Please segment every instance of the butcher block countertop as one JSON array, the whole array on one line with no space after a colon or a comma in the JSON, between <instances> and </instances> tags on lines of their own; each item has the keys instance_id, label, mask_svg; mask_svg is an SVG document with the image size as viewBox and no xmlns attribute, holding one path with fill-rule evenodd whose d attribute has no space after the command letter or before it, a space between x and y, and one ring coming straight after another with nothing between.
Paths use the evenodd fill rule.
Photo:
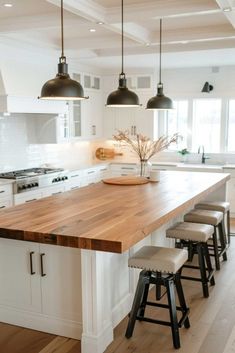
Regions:
<instances>
[{"instance_id":1,"label":"butcher block countertop","mask_svg":"<svg viewBox=\"0 0 235 353\"><path fill-rule=\"evenodd\" d=\"M130 186L107 185L101 182L87 187L71 191L7 209L0 212L0 237L28 241L86 249L114 252L121 253L127 250L158 228L169 221L185 212L196 203L221 186L229 179L229 174L221 173L171 172L161 172L161 181L157 183L150 183L142 185Z\"/></svg>"}]
</instances>

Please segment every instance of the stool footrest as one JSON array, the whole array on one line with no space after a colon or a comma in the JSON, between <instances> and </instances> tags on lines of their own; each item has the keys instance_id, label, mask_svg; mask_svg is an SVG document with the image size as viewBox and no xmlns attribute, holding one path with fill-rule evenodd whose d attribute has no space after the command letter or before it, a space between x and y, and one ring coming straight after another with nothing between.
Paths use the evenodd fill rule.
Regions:
<instances>
[{"instance_id":1,"label":"stool footrest","mask_svg":"<svg viewBox=\"0 0 235 353\"><path fill-rule=\"evenodd\" d=\"M140 321L143 321L157 324L165 326L172 326L170 322L166 321L159 320L153 319L147 317L143 317L137 316L136 319Z\"/></svg>"}]
</instances>

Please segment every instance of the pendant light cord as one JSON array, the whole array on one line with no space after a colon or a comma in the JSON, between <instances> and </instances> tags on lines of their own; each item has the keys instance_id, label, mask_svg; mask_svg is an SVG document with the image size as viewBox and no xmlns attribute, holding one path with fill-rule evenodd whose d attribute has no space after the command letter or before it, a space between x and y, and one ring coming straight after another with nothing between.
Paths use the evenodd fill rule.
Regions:
<instances>
[{"instance_id":1,"label":"pendant light cord","mask_svg":"<svg viewBox=\"0 0 235 353\"><path fill-rule=\"evenodd\" d=\"M159 82L161 85L161 72L162 66L161 68L162 64L162 19L160 19L160 48L159 63Z\"/></svg>"},{"instance_id":2,"label":"pendant light cord","mask_svg":"<svg viewBox=\"0 0 235 353\"><path fill-rule=\"evenodd\" d=\"M64 25L63 10L63 0L61 0L61 57L64 58Z\"/></svg>"},{"instance_id":3,"label":"pendant light cord","mask_svg":"<svg viewBox=\"0 0 235 353\"><path fill-rule=\"evenodd\" d=\"M124 9L123 0L122 0L121 5L122 3L121 8L121 20L122 24L121 28L122 36L122 70L121 75L125 75L124 72Z\"/></svg>"}]
</instances>

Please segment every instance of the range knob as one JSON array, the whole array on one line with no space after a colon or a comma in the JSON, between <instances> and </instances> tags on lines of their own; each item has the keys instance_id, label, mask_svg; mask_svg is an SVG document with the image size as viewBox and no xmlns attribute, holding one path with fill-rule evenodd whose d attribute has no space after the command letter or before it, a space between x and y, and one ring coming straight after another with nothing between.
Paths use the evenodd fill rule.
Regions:
<instances>
[{"instance_id":1,"label":"range knob","mask_svg":"<svg viewBox=\"0 0 235 353\"><path fill-rule=\"evenodd\" d=\"M27 184L26 187L27 188L31 188L31 184Z\"/></svg>"},{"instance_id":2,"label":"range knob","mask_svg":"<svg viewBox=\"0 0 235 353\"><path fill-rule=\"evenodd\" d=\"M38 181L37 183L36 181L35 186L38 187L39 185Z\"/></svg>"},{"instance_id":3,"label":"range knob","mask_svg":"<svg viewBox=\"0 0 235 353\"><path fill-rule=\"evenodd\" d=\"M63 177L66 179L64 180L68 180L68 177L67 176Z\"/></svg>"},{"instance_id":4,"label":"range knob","mask_svg":"<svg viewBox=\"0 0 235 353\"><path fill-rule=\"evenodd\" d=\"M25 189L26 189L26 185L24 185L20 188Z\"/></svg>"}]
</instances>

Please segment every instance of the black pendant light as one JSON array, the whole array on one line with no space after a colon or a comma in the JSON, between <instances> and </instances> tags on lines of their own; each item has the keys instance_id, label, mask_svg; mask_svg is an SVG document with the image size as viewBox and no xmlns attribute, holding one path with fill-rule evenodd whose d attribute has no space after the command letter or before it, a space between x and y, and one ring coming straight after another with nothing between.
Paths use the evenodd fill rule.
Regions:
<instances>
[{"instance_id":1,"label":"black pendant light","mask_svg":"<svg viewBox=\"0 0 235 353\"><path fill-rule=\"evenodd\" d=\"M41 95L38 99L53 100L80 100L90 98L84 96L84 92L83 88L79 82L71 79L68 73L68 65L66 62L66 58L64 54L64 35L63 12L63 0L61 0L61 57L59 58L58 71L56 77L46 82L43 86L41 90Z\"/></svg>"},{"instance_id":2,"label":"black pendant light","mask_svg":"<svg viewBox=\"0 0 235 353\"><path fill-rule=\"evenodd\" d=\"M161 81L161 66L162 46L162 19L160 19L160 46L159 65L159 82L157 88L157 95L149 99L147 103L146 109L151 110L168 110L173 109L173 104L172 100L164 95L163 90L163 85Z\"/></svg>"},{"instance_id":3,"label":"black pendant light","mask_svg":"<svg viewBox=\"0 0 235 353\"><path fill-rule=\"evenodd\" d=\"M111 107L136 107L140 106L139 99L137 95L132 91L131 91L127 88L126 79L124 71L124 33L123 29L124 25L123 16L123 8L124 8L123 4L123 0L121 1L122 31L122 70L120 75L119 76L119 86L117 90L110 93L107 99L107 103L106 106Z\"/></svg>"}]
</instances>

